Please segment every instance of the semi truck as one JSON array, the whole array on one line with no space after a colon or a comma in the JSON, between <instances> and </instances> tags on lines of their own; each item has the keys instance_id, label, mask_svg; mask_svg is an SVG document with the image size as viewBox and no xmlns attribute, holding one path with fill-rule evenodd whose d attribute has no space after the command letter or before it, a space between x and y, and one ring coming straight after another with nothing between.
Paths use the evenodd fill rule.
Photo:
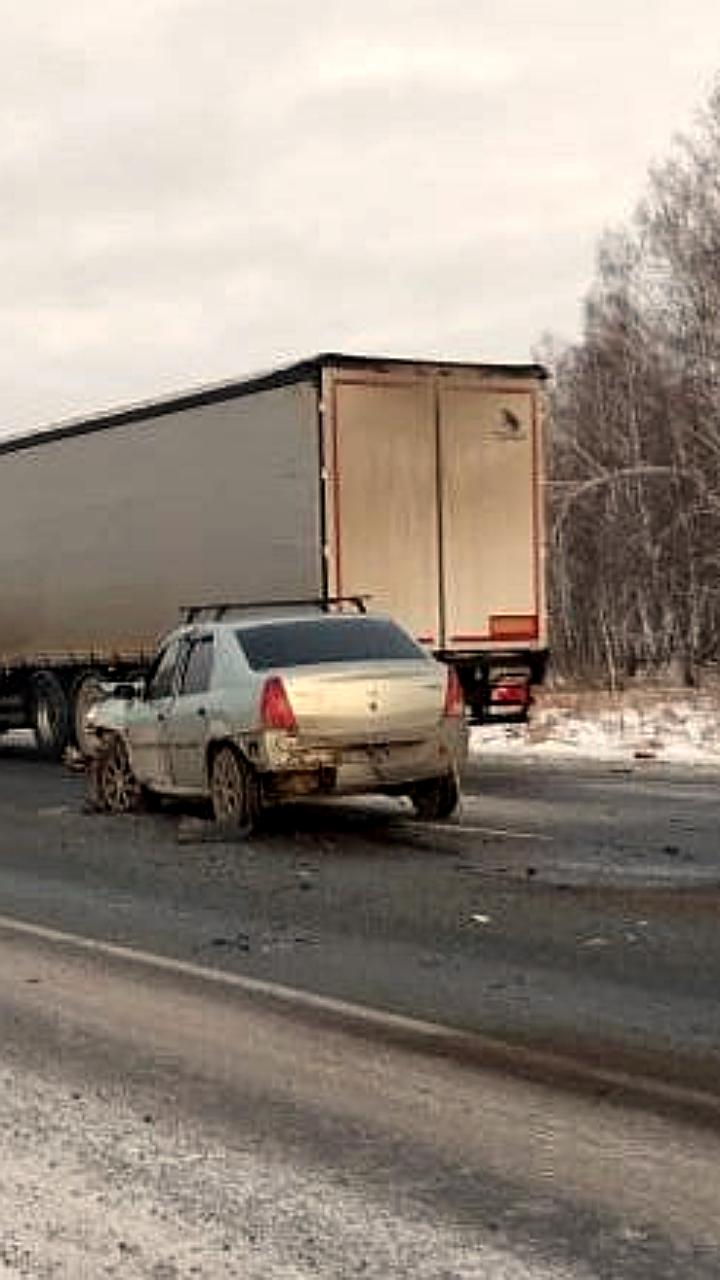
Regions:
<instances>
[{"instance_id":1,"label":"semi truck","mask_svg":"<svg viewBox=\"0 0 720 1280\"><path fill-rule=\"evenodd\" d=\"M98 414L0 440L0 732L30 726L44 755L59 756L72 742L83 749L85 712L113 683L142 678L160 636L175 625L181 610L198 602L316 600L358 596L397 619L424 645L456 668L474 718L524 716L534 684L542 679L547 656L544 556L542 408L544 372L540 365L505 365L322 354L265 373Z\"/></svg>"}]
</instances>

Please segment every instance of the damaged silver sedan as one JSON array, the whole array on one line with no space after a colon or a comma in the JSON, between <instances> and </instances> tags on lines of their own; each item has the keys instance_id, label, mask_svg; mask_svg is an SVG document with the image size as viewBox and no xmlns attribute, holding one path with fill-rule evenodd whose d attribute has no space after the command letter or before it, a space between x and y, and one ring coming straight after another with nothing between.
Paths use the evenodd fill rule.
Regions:
<instances>
[{"instance_id":1,"label":"damaged silver sedan","mask_svg":"<svg viewBox=\"0 0 720 1280\"><path fill-rule=\"evenodd\" d=\"M419 818L439 820L451 817L459 802L459 772L467 754L467 728L462 692L455 670L436 661L392 620L376 614L325 611L310 607L233 613L229 605L206 620L197 609L192 620L167 636L141 689L127 685L89 711L86 722L92 755L90 771L94 803L107 812L126 812L157 796L209 799L217 822L230 833L247 834L255 828L265 806L301 796L342 796L373 794L410 797Z\"/></svg>"}]
</instances>

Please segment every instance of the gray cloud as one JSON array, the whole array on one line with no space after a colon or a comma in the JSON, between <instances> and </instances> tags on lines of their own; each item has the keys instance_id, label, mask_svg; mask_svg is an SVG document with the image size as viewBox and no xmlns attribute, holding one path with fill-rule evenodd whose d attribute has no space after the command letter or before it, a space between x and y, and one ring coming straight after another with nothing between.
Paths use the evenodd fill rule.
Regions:
<instances>
[{"instance_id":1,"label":"gray cloud","mask_svg":"<svg viewBox=\"0 0 720 1280\"><path fill-rule=\"evenodd\" d=\"M710 82L720 14L709 0L636 1L629 14L619 0L609 0L596 15L566 0L364 0L130 0L28 0L5 14L0 72L0 432L221 377L326 347L522 360L547 327L573 335L598 236L605 225L627 215L642 192L645 169L701 102Z\"/></svg>"}]
</instances>

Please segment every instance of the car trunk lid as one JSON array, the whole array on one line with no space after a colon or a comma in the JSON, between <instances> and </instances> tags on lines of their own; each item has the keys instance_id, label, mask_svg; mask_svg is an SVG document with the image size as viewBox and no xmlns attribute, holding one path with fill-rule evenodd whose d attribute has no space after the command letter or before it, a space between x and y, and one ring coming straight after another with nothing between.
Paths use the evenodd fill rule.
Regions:
<instances>
[{"instance_id":1,"label":"car trunk lid","mask_svg":"<svg viewBox=\"0 0 720 1280\"><path fill-rule=\"evenodd\" d=\"M445 672L429 661L371 664L343 664L324 667L289 669L280 673L296 719L298 735L307 741L357 744L419 740L435 729L443 715L446 687Z\"/></svg>"}]
</instances>

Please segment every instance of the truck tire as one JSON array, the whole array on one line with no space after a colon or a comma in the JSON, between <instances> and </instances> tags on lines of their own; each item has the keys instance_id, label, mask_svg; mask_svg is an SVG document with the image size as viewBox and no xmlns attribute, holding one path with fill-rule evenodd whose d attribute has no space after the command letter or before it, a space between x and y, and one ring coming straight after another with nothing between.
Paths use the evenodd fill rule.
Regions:
<instances>
[{"instance_id":1,"label":"truck tire","mask_svg":"<svg viewBox=\"0 0 720 1280\"><path fill-rule=\"evenodd\" d=\"M460 791L456 775L452 771L440 777L419 782L410 790L409 795L414 807L416 816L422 821L443 821L449 819L457 810L460 799Z\"/></svg>"},{"instance_id":2,"label":"truck tire","mask_svg":"<svg viewBox=\"0 0 720 1280\"><path fill-rule=\"evenodd\" d=\"M255 773L231 745L225 744L218 748L211 759L209 773L211 802L215 821L222 832L236 839L246 838L252 834L257 825L260 810L258 785Z\"/></svg>"},{"instance_id":3,"label":"truck tire","mask_svg":"<svg viewBox=\"0 0 720 1280\"><path fill-rule=\"evenodd\" d=\"M143 807L143 796L141 787L132 771L127 751L122 739L116 733L107 736L92 759L89 770L89 786L91 805L97 811L112 814L125 814L141 811Z\"/></svg>"},{"instance_id":4,"label":"truck tire","mask_svg":"<svg viewBox=\"0 0 720 1280\"><path fill-rule=\"evenodd\" d=\"M106 698L107 694L103 686L101 674L97 671L89 670L80 675L74 683L71 692L71 722L70 729L72 742L86 759L92 754L90 738L85 728L85 717L92 706Z\"/></svg>"},{"instance_id":5,"label":"truck tire","mask_svg":"<svg viewBox=\"0 0 720 1280\"><path fill-rule=\"evenodd\" d=\"M49 671L40 671L33 676L31 682L31 720L38 752L44 759L60 759L68 744L69 734L69 710L67 697L60 681L54 673Z\"/></svg>"}]
</instances>

